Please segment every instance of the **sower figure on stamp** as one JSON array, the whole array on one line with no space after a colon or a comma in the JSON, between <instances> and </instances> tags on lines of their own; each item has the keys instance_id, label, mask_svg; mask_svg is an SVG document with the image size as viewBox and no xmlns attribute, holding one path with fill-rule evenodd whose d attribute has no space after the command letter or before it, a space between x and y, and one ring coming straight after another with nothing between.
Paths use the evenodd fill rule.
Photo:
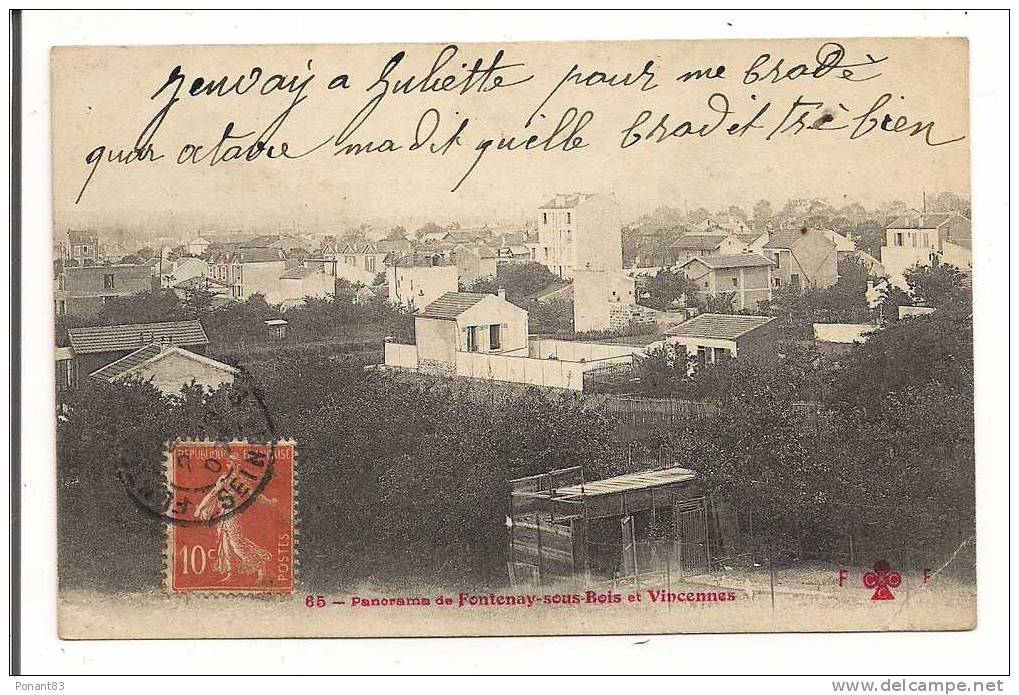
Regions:
<instances>
[{"instance_id":1,"label":"sower figure on stamp","mask_svg":"<svg viewBox=\"0 0 1019 695\"><path fill-rule=\"evenodd\" d=\"M195 514L196 519L209 520L224 516L217 525L218 548L213 567L216 572L224 575L220 582L227 582L234 574L243 575L256 575L256 581L260 583L264 580L266 563L271 559L270 553L245 536L240 524L239 514L228 514L236 503L228 484L234 477L234 465L228 464L227 470L218 480L197 506ZM275 505L275 499L268 498L257 492L255 502L271 506Z\"/></svg>"}]
</instances>

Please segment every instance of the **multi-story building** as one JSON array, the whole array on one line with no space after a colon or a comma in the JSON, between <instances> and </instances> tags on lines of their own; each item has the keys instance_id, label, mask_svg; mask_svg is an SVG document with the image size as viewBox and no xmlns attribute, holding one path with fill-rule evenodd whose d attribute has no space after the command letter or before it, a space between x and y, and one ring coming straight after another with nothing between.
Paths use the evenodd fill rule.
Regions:
<instances>
[{"instance_id":1,"label":"multi-story building","mask_svg":"<svg viewBox=\"0 0 1019 695\"><path fill-rule=\"evenodd\" d=\"M145 265L115 265L101 266L73 266L65 267L56 275L54 292L55 310L56 315L72 314L91 318L97 316L109 298L135 294L153 289L153 269Z\"/></svg>"},{"instance_id":2,"label":"multi-story building","mask_svg":"<svg viewBox=\"0 0 1019 695\"><path fill-rule=\"evenodd\" d=\"M564 278L572 278L577 270L588 269L622 269L622 249L620 216L618 204L612 197L598 194L575 193L571 194L559 194L539 208L538 236L534 260L546 266L555 274Z\"/></svg>"},{"instance_id":3,"label":"multi-story building","mask_svg":"<svg viewBox=\"0 0 1019 695\"><path fill-rule=\"evenodd\" d=\"M102 260L99 236L96 232L84 230L69 230L67 234L68 239L67 248L70 259L80 266L89 265L98 265Z\"/></svg>"},{"instance_id":4,"label":"multi-story building","mask_svg":"<svg viewBox=\"0 0 1019 695\"><path fill-rule=\"evenodd\" d=\"M282 250L267 248L245 248L231 251L210 252L208 276L230 286L230 297L234 299L245 300L256 294L262 294L269 303L279 303L282 298L280 279L287 269Z\"/></svg>"},{"instance_id":5,"label":"multi-story building","mask_svg":"<svg viewBox=\"0 0 1019 695\"><path fill-rule=\"evenodd\" d=\"M778 230L770 233L768 241L763 246L764 255L771 258L775 264L771 271L773 288L792 287L803 290L809 287L820 288L828 287L838 282L837 253L836 243L826 236L824 232L816 229L801 228Z\"/></svg>"},{"instance_id":6,"label":"multi-story building","mask_svg":"<svg viewBox=\"0 0 1019 695\"><path fill-rule=\"evenodd\" d=\"M696 257L679 266L686 276L697 285L697 294L704 296L717 296L729 294L733 295L733 308L740 310L756 307L760 302L771 298L772 272L773 262L761 255L752 253L745 254Z\"/></svg>"},{"instance_id":7,"label":"multi-story building","mask_svg":"<svg viewBox=\"0 0 1019 695\"><path fill-rule=\"evenodd\" d=\"M936 262L952 265L967 273L972 272L971 221L956 212L942 213L926 213L914 212L897 218L887 226L885 244L881 249L881 263L894 285L906 289L904 272L913 265L929 266Z\"/></svg>"}]
</instances>

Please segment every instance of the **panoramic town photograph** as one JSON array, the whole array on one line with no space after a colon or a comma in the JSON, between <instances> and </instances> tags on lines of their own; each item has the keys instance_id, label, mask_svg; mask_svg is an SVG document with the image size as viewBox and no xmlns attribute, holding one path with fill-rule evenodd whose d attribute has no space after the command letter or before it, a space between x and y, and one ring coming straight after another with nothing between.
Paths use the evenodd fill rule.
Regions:
<instances>
[{"instance_id":1,"label":"panoramic town photograph","mask_svg":"<svg viewBox=\"0 0 1019 695\"><path fill-rule=\"evenodd\" d=\"M68 638L479 635L972 629L976 620L973 262L965 92L922 103L935 81L906 58L941 55L945 73L965 80L966 46L950 39L803 41L371 46L349 47L65 48L53 53L55 210L52 250L60 631ZM78 80L82 60L126 79L116 93ZM729 69L692 70L724 59Z\"/></svg>"}]
</instances>

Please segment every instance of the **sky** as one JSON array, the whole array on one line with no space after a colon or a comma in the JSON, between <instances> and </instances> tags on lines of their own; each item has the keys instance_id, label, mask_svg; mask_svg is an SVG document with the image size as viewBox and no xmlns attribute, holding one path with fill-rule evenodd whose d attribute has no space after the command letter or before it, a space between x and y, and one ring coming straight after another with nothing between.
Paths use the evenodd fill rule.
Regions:
<instances>
[{"instance_id":1,"label":"sky","mask_svg":"<svg viewBox=\"0 0 1019 695\"><path fill-rule=\"evenodd\" d=\"M627 220L661 205L715 210L735 203L748 210L762 197L778 207L789 197L821 197L836 205L857 201L869 207L895 198L919 206L923 190L969 194L968 71L966 42L958 39L844 39L842 57L822 39L787 41L720 41L509 44L411 45L228 47L64 48L53 52L54 228L127 228L143 236L213 229L341 231L365 221L382 230L397 224L410 228L431 221L470 224L520 223L535 216L537 207L558 191L614 193ZM230 122L233 129L239 152L275 123L280 125L268 140L277 156L210 163L212 150ZM166 112L141 161L115 161L125 158L163 107ZM802 110L807 124L829 113L831 130L801 129L795 122ZM246 88L245 93L203 94L220 80ZM338 147L336 141L374 102L379 103ZM466 119L457 144L441 148ZM515 149L497 150L500 138L511 138ZM372 147L355 155L342 149L354 144ZM676 79L692 70L706 70L700 78ZM817 71L819 52L831 69ZM532 134L538 147L518 147ZM797 98L808 105L791 110Z\"/></svg>"}]
</instances>

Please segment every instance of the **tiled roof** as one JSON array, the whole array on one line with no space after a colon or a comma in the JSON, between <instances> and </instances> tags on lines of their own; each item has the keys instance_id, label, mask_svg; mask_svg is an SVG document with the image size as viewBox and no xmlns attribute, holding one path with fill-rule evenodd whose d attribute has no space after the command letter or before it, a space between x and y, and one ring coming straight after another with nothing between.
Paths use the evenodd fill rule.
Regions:
<instances>
[{"instance_id":1,"label":"tiled roof","mask_svg":"<svg viewBox=\"0 0 1019 695\"><path fill-rule=\"evenodd\" d=\"M575 208L582 202L588 199L594 195L589 193L574 193L572 194L560 194L555 197L544 204L538 209L560 209Z\"/></svg>"},{"instance_id":2,"label":"tiled roof","mask_svg":"<svg viewBox=\"0 0 1019 695\"><path fill-rule=\"evenodd\" d=\"M717 314L705 313L697 316L668 330L667 334L671 336L731 340L735 340L744 335L775 320L774 317L739 315Z\"/></svg>"},{"instance_id":3,"label":"tiled roof","mask_svg":"<svg viewBox=\"0 0 1019 695\"><path fill-rule=\"evenodd\" d=\"M956 213L929 213L925 215L905 215L897 217L888 225L888 228L919 229L933 229L939 227L950 219Z\"/></svg>"},{"instance_id":4,"label":"tiled roof","mask_svg":"<svg viewBox=\"0 0 1019 695\"><path fill-rule=\"evenodd\" d=\"M158 355L162 350L163 346L158 343L152 343L116 361L101 368L90 375L95 378L111 381Z\"/></svg>"},{"instance_id":5,"label":"tiled roof","mask_svg":"<svg viewBox=\"0 0 1019 695\"><path fill-rule=\"evenodd\" d=\"M770 266L774 263L763 256L753 253L742 254L696 257L683 264L691 263L695 261L700 261L711 269L728 268Z\"/></svg>"},{"instance_id":6,"label":"tiled roof","mask_svg":"<svg viewBox=\"0 0 1019 695\"><path fill-rule=\"evenodd\" d=\"M67 232L70 243L90 243L95 241L99 237L95 232L72 230Z\"/></svg>"},{"instance_id":7,"label":"tiled roof","mask_svg":"<svg viewBox=\"0 0 1019 695\"><path fill-rule=\"evenodd\" d=\"M133 371L137 368L147 363L156 361L164 356L175 353L195 361L201 362L213 367L236 374L240 371L232 366L186 350L176 346L170 346L163 344L153 343L138 350L92 373L90 377L104 380L111 382Z\"/></svg>"},{"instance_id":8,"label":"tiled roof","mask_svg":"<svg viewBox=\"0 0 1019 695\"><path fill-rule=\"evenodd\" d=\"M790 249L801 240L813 234L819 234L834 246L830 239L819 232L803 228L797 228L795 229L784 229L776 230L770 233L768 241L764 244L763 248Z\"/></svg>"},{"instance_id":9,"label":"tiled roof","mask_svg":"<svg viewBox=\"0 0 1019 695\"><path fill-rule=\"evenodd\" d=\"M442 319L454 319L490 295L479 293L447 292L418 312L418 316Z\"/></svg>"},{"instance_id":10,"label":"tiled roof","mask_svg":"<svg viewBox=\"0 0 1019 695\"><path fill-rule=\"evenodd\" d=\"M724 239L730 235L685 234L671 244L672 247L677 248L703 250L713 250L719 247Z\"/></svg>"},{"instance_id":11,"label":"tiled roof","mask_svg":"<svg viewBox=\"0 0 1019 695\"><path fill-rule=\"evenodd\" d=\"M269 262L282 260L281 250L273 248L242 248L231 254L230 262L238 263Z\"/></svg>"},{"instance_id":12,"label":"tiled roof","mask_svg":"<svg viewBox=\"0 0 1019 695\"><path fill-rule=\"evenodd\" d=\"M77 355L127 350L135 350L153 342L169 343L182 346L204 346L210 342L200 322L196 320L185 321L69 328L67 332L72 348Z\"/></svg>"}]
</instances>

